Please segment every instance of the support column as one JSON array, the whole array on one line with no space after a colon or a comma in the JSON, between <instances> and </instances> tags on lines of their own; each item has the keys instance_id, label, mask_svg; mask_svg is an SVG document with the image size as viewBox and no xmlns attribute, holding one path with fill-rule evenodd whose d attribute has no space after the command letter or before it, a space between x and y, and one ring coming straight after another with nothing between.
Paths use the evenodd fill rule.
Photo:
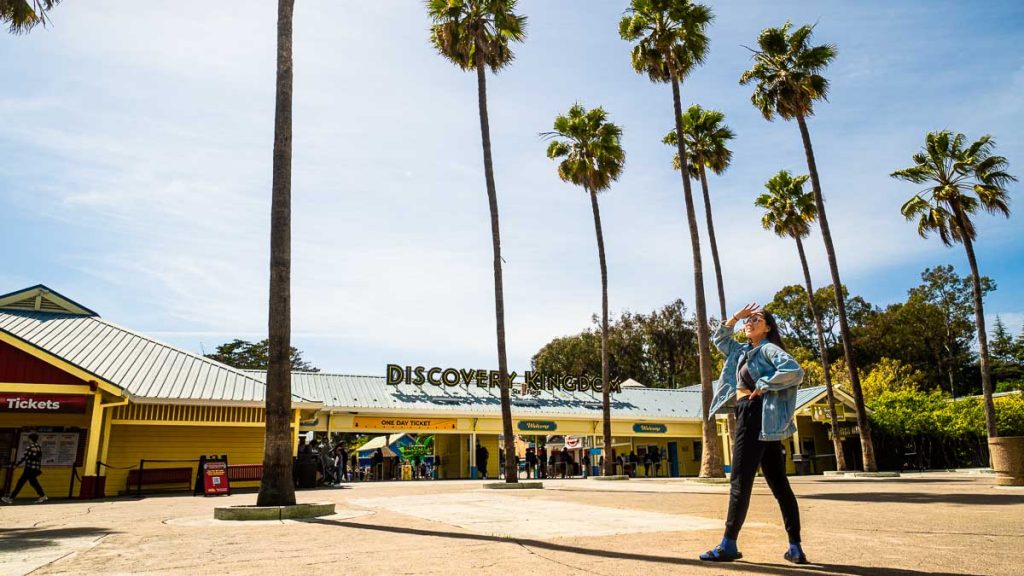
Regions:
<instances>
[{"instance_id":1,"label":"support column","mask_svg":"<svg viewBox=\"0 0 1024 576\"><path fill-rule=\"evenodd\" d=\"M101 436L104 430L104 411L102 403L102 392L96 391L93 395L89 426L87 434L86 452L83 462L82 484L79 490L79 498L86 498L103 497L105 490L104 483L105 477L97 474L97 463L100 457Z\"/></svg>"},{"instance_id":2,"label":"support column","mask_svg":"<svg viewBox=\"0 0 1024 576\"><path fill-rule=\"evenodd\" d=\"M301 416L301 411L298 409L293 409L294 415L292 425L293 447L293 457L297 457L298 453L299 439L299 432Z\"/></svg>"},{"instance_id":3,"label":"support column","mask_svg":"<svg viewBox=\"0 0 1024 576\"><path fill-rule=\"evenodd\" d=\"M469 437L469 457L470 479L477 479L478 473L476 459L476 434L474 430Z\"/></svg>"}]
</instances>

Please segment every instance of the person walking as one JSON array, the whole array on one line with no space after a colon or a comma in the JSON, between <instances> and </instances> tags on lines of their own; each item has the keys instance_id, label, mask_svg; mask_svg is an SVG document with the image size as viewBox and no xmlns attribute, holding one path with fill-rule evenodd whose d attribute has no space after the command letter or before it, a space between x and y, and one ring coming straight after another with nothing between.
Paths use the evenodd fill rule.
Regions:
<instances>
[{"instance_id":1,"label":"person walking","mask_svg":"<svg viewBox=\"0 0 1024 576\"><path fill-rule=\"evenodd\" d=\"M487 467L489 456L489 452L486 447L482 445L478 442L476 449L476 458L478 471L482 479L487 480Z\"/></svg>"},{"instance_id":2,"label":"person walking","mask_svg":"<svg viewBox=\"0 0 1024 576\"><path fill-rule=\"evenodd\" d=\"M719 326L713 337L714 344L726 358L721 378L715 388L709 418L730 402L735 402L736 427L730 483L729 504L724 537L719 545L699 556L702 561L727 562L742 558L737 545L737 540L748 510L754 481L759 466L772 493L780 506L789 542L783 559L796 564L809 563L801 546L799 510L795 496L788 481L782 440L791 436L796 430L794 417L797 389L804 376L804 371L783 346L776 321L770 313L750 303ZM733 328L739 320L744 320L744 334L748 342L743 345L733 339Z\"/></svg>"},{"instance_id":3,"label":"person walking","mask_svg":"<svg viewBox=\"0 0 1024 576\"><path fill-rule=\"evenodd\" d=\"M25 449L22 457L14 466L24 464L24 469L10 496L0 499L5 504L12 504L25 484L29 483L38 495L36 503L42 503L49 500L37 478L42 474L42 448L38 443L39 437L37 433L33 432L28 435L29 442Z\"/></svg>"},{"instance_id":4,"label":"person walking","mask_svg":"<svg viewBox=\"0 0 1024 576\"><path fill-rule=\"evenodd\" d=\"M536 476L538 458L536 452L536 448L532 447L526 449L525 459L526 465L526 474L528 479L534 479Z\"/></svg>"},{"instance_id":5,"label":"person walking","mask_svg":"<svg viewBox=\"0 0 1024 576\"><path fill-rule=\"evenodd\" d=\"M585 479L589 477L590 473L591 462L591 458L589 454L589 450L585 449L584 450L581 461L582 475Z\"/></svg>"},{"instance_id":6,"label":"person walking","mask_svg":"<svg viewBox=\"0 0 1024 576\"><path fill-rule=\"evenodd\" d=\"M547 451L546 446L541 446L539 450L538 457L538 474L539 478L543 479L547 478Z\"/></svg>"}]
</instances>

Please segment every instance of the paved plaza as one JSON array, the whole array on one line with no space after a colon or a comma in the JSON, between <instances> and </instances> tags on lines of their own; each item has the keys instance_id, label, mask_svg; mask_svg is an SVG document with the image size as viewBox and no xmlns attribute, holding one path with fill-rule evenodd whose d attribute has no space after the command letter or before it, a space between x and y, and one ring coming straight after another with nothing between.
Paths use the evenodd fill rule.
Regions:
<instances>
[{"instance_id":1,"label":"paved plaza","mask_svg":"<svg viewBox=\"0 0 1024 576\"><path fill-rule=\"evenodd\" d=\"M255 503L255 493L228 497L152 496L140 500L76 501L0 507L0 575L164 574L441 574L446 576L500 574L731 574L806 575L816 574L926 576L953 574L1020 575L1024 569L1024 489L995 488L989 475L962 473L925 473L890 479L792 477L800 501L805 548L813 565L798 568L781 560L786 540L777 506L760 479L740 543L745 559L729 565L709 565L696 561L696 555L719 542L727 500L727 486L702 484L691 480L632 480L624 483L583 480L547 480L543 491L490 491L473 481L368 483L299 493L299 501L334 501L337 515L308 521L228 523L211 519L214 506Z\"/></svg>"}]
</instances>

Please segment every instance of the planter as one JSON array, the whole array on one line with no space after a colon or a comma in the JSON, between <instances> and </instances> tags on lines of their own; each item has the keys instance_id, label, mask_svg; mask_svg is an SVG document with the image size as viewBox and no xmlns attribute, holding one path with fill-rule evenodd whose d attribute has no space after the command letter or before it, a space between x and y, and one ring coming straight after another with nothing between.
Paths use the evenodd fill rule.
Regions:
<instances>
[{"instance_id":1,"label":"planter","mask_svg":"<svg viewBox=\"0 0 1024 576\"><path fill-rule=\"evenodd\" d=\"M487 489L508 490L539 489L543 489L543 483L538 481L528 481L524 482L509 483L505 482L492 482L483 484L483 487Z\"/></svg>"},{"instance_id":2,"label":"planter","mask_svg":"<svg viewBox=\"0 0 1024 576\"><path fill-rule=\"evenodd\" d=\"M220 507L214 508L214 519L219 520L242 521L277 521L291 519L313 518L335 514L335 503L307 503L290 506L240 506Z\"/></svg>"},{"instance_id":3,"label":"planter","mask_svg":"<svg viewBox=\"0 0 1024 576\"><path fill-rule=\"evenodd\" d=\"M1004 486L1024 486L1024 436L1016 436L1012 437L997 437L988 439L989 450L992 468L996 473L996 484Z\"/></svg>"}]
</instances>

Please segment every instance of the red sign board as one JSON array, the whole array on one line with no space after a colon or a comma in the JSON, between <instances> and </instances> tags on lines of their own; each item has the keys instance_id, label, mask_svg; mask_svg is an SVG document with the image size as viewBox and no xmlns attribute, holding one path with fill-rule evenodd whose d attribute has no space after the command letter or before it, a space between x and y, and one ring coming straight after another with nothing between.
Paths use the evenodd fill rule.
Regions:
<instances>
[{"instance_id":1,"label":"red sign board","mask_svg":"<svg viewBox=\"0 0 1024 576\"><path fill-rule=\"evenodd\" d=\"M41 413L85 413L88 396L78 395L38 394L5 392L0 392L0 412Z\"/></svg>"},{"instance_id":2,"label":"red sign board","mask_svg":"<svg viewBox=\"0 0 1024 576\"><path fill-rule=\"evenodd\" d=\"M213 495L221 495L230 494L230 487L227 472L227 463L222 460L210 460L203 463L203 477L204 495L208 496Z\"/></svg>"}]
</instances>

